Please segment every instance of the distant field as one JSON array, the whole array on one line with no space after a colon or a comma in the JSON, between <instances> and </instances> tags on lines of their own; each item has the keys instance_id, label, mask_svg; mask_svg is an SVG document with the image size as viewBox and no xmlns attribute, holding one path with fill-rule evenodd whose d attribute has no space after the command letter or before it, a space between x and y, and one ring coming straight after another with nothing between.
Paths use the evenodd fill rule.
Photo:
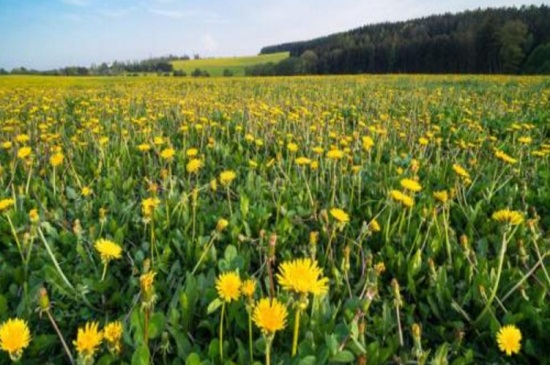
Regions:
<instances>
[{"instance_id":1,"label":"distant field","mask_svg":"<svg viewBox=\"0 0 550 365\"><path fill-rule=\"evenodd\" d=\"M181 61L172 61L175 70L183 70L188 74L189 74L198 68L202 70L206 70L211 76L222 76L224 69L229 69L236 76L240 76L244 75L245 67L272 62L276 63L290 56L288 52L277 53L254 56L218 58Z\"/></svg>"}]
</instances>

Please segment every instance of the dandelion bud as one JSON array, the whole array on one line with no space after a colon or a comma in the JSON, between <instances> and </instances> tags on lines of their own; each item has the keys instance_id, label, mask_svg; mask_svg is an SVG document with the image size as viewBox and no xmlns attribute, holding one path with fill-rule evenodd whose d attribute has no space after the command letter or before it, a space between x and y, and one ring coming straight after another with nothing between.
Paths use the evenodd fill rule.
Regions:
<instances>
[{"instance_id":1,"label":"dandelion bud","mask_svg":"<svg viewBox=\"0 0 550 365\"><path fill-rule=\"evenodd\" d=\"M38 222L40 218L39 214L37 209L31 209L29 212L29 218L32 223L38 223Z\"/></svg>"},{"instance_id":2,"label":"dandelion bud","mask_svg":"<svg viewBox=\"0 0 550 365\"><path fill-rule=\"evenodd\" d=\"M399 307L402 305L402 301L400 293L400 287L398 282L394 277L391 282L391 286L394 297L394 302L397 307Z\"/></svg>"},{"instance_id":3,"label":"dandelion bud","mask_svg":"<svg viewBox=\"0 0 550 365\"><path fill-rule=\"evenodd\" d=\"M225 219L222 218L218 220L216 227L216 231L219 233L221 233L229 224L229 222Z\"/></svg>"},{"instance_id":4,"label":"dandelion bud","mask_svg":"<svg viewBox=\"0 0 550 365\"><path fill-rule=\"evenodd\" d=\"M269 259L272 261L276 260L275 259L275 252L277 237L276 233L272 233L269 238Z\"/></svg>"},{"instance_id":5,"label":"dandelion bud","mask_svg":"<svg viewBox=\"0 0 550 365\"><path fill-rule=\"evenodd\" d=\"M50 308L50 301L49 299L47 290L43 287L39 290L39 302L40 310L43 311L48 311Z\"/></svg>"}]
</instances>

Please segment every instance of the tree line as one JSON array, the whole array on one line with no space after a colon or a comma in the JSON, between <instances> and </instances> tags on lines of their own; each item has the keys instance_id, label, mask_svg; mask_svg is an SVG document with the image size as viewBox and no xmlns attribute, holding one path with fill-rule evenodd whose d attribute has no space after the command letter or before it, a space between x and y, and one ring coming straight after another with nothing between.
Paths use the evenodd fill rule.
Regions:
<instances>
[{"instance_id":1,"label":"tree line","mask_svg":"<svg viewBox=\"0 0 550 365\"><path fill-rule=\"evenodd\" d=\"M473 10L454 14L435 15L408 21L368 25L348 31L306 41L288 43L265 47L260 51L265 54L289 51L291 57L280 62L249 67L245 73L249 75L349 74L366 73L456 73L493 74L497 73L518 74L550 74L550 7L542 5L517 8L494 8Z\"/></svg>"}]
</instances>

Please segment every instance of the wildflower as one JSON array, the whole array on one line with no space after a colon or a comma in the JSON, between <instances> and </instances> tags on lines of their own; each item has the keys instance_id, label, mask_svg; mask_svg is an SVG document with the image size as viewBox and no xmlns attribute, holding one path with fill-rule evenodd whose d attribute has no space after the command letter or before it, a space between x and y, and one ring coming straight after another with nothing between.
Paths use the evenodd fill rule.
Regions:
<instances>
[{"instance_id":1,"label":"wildflower","mask_svg":"<svg viewBox=\"0 0 550 365\"><path fill-rule=\"evenodd\" d=\"M0 326L0 349L8 353L12 361L16 362L21 359L24 349L27 348L31 340L30 330L26 321L21 319L16 318L14 319L9 319Z\"/></svg>"},{"instance_id":2,"label":"wildflower","mask_svg":"<svg viewBox=\"0 0 550 365\"><path fill-rule=\"evenodd\" d=\"M232 170L225 170L227 171L223 171L220 175L220 183L225 186L229 186L231 183L236 177L236 173Z\"/></svg>"},{"instance_id":3,"label":"wildflower","mask_svg":"<svg viewBox=\"0 0 550 365\"><path fill-rule=\"evenodd\" d=\"M199 159L193 159L189 161L186 166L186 169L188 173L197 173L203 166L203 162Z\"/></svg>"},{"instance_id":4,"label":"wildflower","mask_svg":"<svg viewBox=\"0 0 550 365\"><path fill-rule=\"evenodd\" d=\"M412 207L414 204L414 200L409 196L397 190L390 190L390 195L394 200L399 202L403 204L404 206L408 207Z\"/></svg>"},{"instance_id":5,"label":"wildflower","mask_svg":"<svg viewBox=\"0 0 550 365\"><path fill-rule=\"evenodd\" d=\"M368 226L372 232L379 232L381 230L381 226L380 225L376 219L373 219L369 224Z\"/></svg>"},{"instance_id":6,"label":"wildflower","mask_svg":"<svg viewBox=\"0 0 550 365\"><path fill-rule=\"evenodd\" d=\"M309 165L311 164L311 160L309 158L303 157L298 157L297 159L296 157L295 163L300 166L305 165Z\"/></svg>"},{"instance_id":7,"label":"wildflower","mask_svg":"<svg viewBox=\"0 0 550 365\"><path fill-rule=\"evenodd\" d=\"M362 138L362 146L365 151L370 151L374 145L374 141L370 136L366 136Z\"/></svg>"},{"instance_id":8,"label":"wildflower","mask_svg":"<svg viewBox=\"0 0 550 365\"><path fill-rule=\"evenodd\" d=\"M100 239L95 242L94 248L100 253L103 262L107 262L113 259L120 259L122 256L122 247L117 244L109 240L104 239Z\"/></svg>"},{"instance_id":9,"label":"wildflower","mask_svg":"<svg viewBox=\"0 0 550 365\"><path fill-rule=\"evenodd\" d=\"M88 364L92 363L93 358L98 349L101 344L103 337L102 332L98 330L98 322L87 322L84 328L78 328L77 339L73 343L83 363Z\"/></svg>"},{"instance_id":10,"label":"wildflower","mask_svg":"<svg viewBox=\"0 0 550 365\"><path fill-rule=\"evenodd\" d=\"M239 276L236 272L231 272L227 273L224 273L219 276L216 281L216 288L221 299L225 302L231 302L232 300L236 300L240 297L241 280Z\"/></svg>"},{"instance_id":11,"label":"wildflower","mask_svg":"<svg viewBox=\"0 0 550 365\"><path fill-rule=\"evenodd\" d=\"M344 152L340 150L336 149L331 149L331 150L327 152L326 157L330 159L337 160L338 160L344 157Z\"/></svg>"},{"instance_id":12,"label":"wildflower","mask_svg":"<svg viewBox=\"0 0 550 365\"><path fill-rule=\"evenodd\" d=\"M175 155L175 151L174 149L169 147L161 151L160 155L162 159L168 160L172 160Z\"/></svg>"},{"instance_id":13,"label":"wildflower","mask_svg":"<svg viewBox=\"0 0 550 365\"><path fill-rule=\"evenodd\" d=\"M15 203L16 202L12 199L8 198L6 199L4 199L0 200L0 212L2 212L13 206Z\"/></svg>"},{"instance_id":14,"label":"wildflower","mask_svg":"<svg viewBox=\"0 0 550 365\"><path fill-rule=\"evenodd\" d=\"M142 303L142 309L148 310L152 308L156 300L156 297L154 287L154 279L157 273L153 271L148 271L140 276L141 299Z\"/></svg>"},{"instance_id":15,"label":"wildflower","mask_svg":"<svg viewBox=\"0 0 550 365\"><path fill-rule=\"evenodd\" d=\"M40 217L37 209L31 209L29 212L29 218L32 223L37 223L39 221Z\"/></svg>"},{"instance_id":16,"label":"wildflower","mask_svg":"<svg viewBox=\"0 0 550 365\"><path fill-rule=\"evenodd\" d=\"M525 137L520 137L518 138L518 142L522 143L523 144L531 144L532 142L532 138L527 136L523 136Z\"/></svg>"},{"instance_id":17,"label":"wildflower","mask_svg":"<svg viewBox=\"0 0 550 365\"><path fill-rule=\"evenodd\" d=\"M17 157L21 159L24 159L30 156L32 151L33 150L29 147L23 147L18 150Z\"/></svg>"},{"instance_id":18,"label":"wildflower","mask_svg":"<svg viewBox=\"0 0 550 365\"><path fill-rule=\"evenodd\" d=\"M429 144L429 140L428 139L424 137L420 137L418 141L420 145L421 145L425 146Z\"/></svg>"},{"instance_id":19,"label":"wildflower","mask_svg":"<svg viewBox=\"0 0 550 365\"><path fill-rule=\"evenodd\" d=\"M198 149L194 148L191 148L186 151L186 156L189 157L194 157L198 155Z\"/></svg>"},{"instance_id":20,"label":"wildflower","mask_svg":"<svg viewBox=\"0 0 550 365\"><path fill-rule=\"evenodd\" d=\"M91 195L92 193L92 189L90 187L86 186L84 186L83 188L82 186L81 192L82 196L87 197Z\"/></svg>"},{"instance_id":21,"label":"wildflower","mask_svg":"<svg viewBox=\"0 0 550 365\"><path fill-rule=\"evenodd\" d=\"M521 212L517 211L512 211L508 209L504 209L493 213L492 218L493 220L504 223L508 223L511 225L518 225L522 223L524 219L523 215Z\"/></svg>"},{"instance_id":22,"label":"wildflower","mask_svg":"<svg viewBox=\"0 0 550 365\"><path fill-rule=\"evenodd\" d=\"M112 322L107 324L103 329L103 336L111 353L116 354L120 353L121 349L121 339L123 330L122 323L121 321Z\"/></svg>"},{"instance_id":23,"label":"wildflower","mask_svg":"<svg viewBox=\"0 0 550 365\"><path fill-rule=\"evenodd\" d=\"M144 152L150 151L151 147L149 144L145 143L141 144L140 143L137 147L139 151Z\"/></svg>"},{"instance_id":24,"label":"wildflower","mask_svg":"<svg viewBox=\"0 0 550 365\"><path fill-rule=\"evenodd\" d=\"M157 198L148 198L142 201L142 211L143 215L147 218L151 217L153 213L155 208L160 204L160 200Z\"/></svg>"},{"instance_id":25,"label":"wildflower","mask_svg":"<svg viewBox=\"0 0 550 365\"><path fill-rule=\"evenodd\" d=\"M64 155L61 153L57 153L50 157L50 164L54 167L56 167L62 164L64 159Z\"/></svg>"},{"instance_id":26,"label":"wildflower","mask_svg":"<svg viewBox=\"0 0 550 365\"><path fill-rule=\"evenodd\" d=\"M496 150L495 152L495 156L501 160L510 164L514 164L517 163L517 159L515 159L503 152L499 150Z\"/></svg>"},{"instance_id":27,"label":"wildflower","mask_svg":"<svg viewBox=\"0 0 550 365\"><path fill-rule=\"evenodd\" d=\"M242 282L240 290L241 290L242 295L243 295L249 299L247 300L252 300L256 289L256 281L253 279L248 279L243 282Z\"/></svg>"},{"instance_id":28,"label":"wildflower","mask_svg":"<svg viewBox=\"0 0 550 365\"><path fill-rule=\"evenodd\" d=\"M402 179L400 182L401 186L405 189L414 192L419 192L422 190L422 186L416 181L411 179Z\"/></svg>"},{"instance_id":29,"label":"wildflower","mask_svg":"<svg viewBox=\"0 0 550 365\"><path fill-rule=\"evenodd\" d=\"M220 233L229 225L229 223L226 219L220 218L217 223L216 227L216 231Z\"/></svg>"},{"instance_id":30,"label":"wildflower","mask_svg":"<svg viewBox=\"0 0 550 365\"><path fill-rule=\"evenodd\" d=\"M522 336L520 330L516 326L512 325L508 325L503 327L498 331L496 339L498 346L501 351L506 353L506 355L510 356L513 354L518 354L521 348L521 342Z\"/></svg>"},{"instance_id":31,"label":"wildflower","mask_svg":"<svg viewBox=\"0 0 550 365\"><path fill-rule=\"evenodd\" d=\"M150 271L140 276L140 285L142 292L146 293L150 293L153 290L154 278L156 276L156 272L152 271Z\"/></svg>"},{"instance_id":32,"label":"wildflower","mask_svg":"<svg viewBox=\"0 0 550 365\"><path fill-rule=\"evenodd\" d=\"M330 211L331 216L339 222L342 223L348 223L350 219L348 214L343 210L338 208L331 208Z\"/></svg>"},{"instance_id":33,"label":"wildflower","mask_svg":"<svg viewBox=\"0 0 550 365\"><path fill-rule=\"evenodd\" d=\"M323 294L328 291L328 279L322 276L322 271L318 266L317 262L309 258L304 258L282 263L279 269L279 274L277 274L277 279L280 285L286 290L302 294L311 293L315 295Z\"/></svg>"},{"instance_id":34,"label":"wildflower","mask_svg":"<svg viewBox=\"0 0 550 365\"><path fill-rule=\"evenodd\" d=\"M275 298L272 301L268 298L262 298L254 308L253 315L253 320L257 327L259 327L263 333L269 336L274 334L277 331L284 329L286 325L286 320L288 313L285 306Z\"/></svg>"},{"instance_id":35,"label":"wildflower","mask_svg":"<svg viewBox=\"0 0 550 365\"><path fill-rule=\"evenodd\" d=\"M464 178L469 179L470 179L470 176L468 172L461 166L457 164L453 164L453 169L455 172L455 173Z\"/></svg>"},{"instance_id":36,"label":"wildflower","mask_svg":"<svg viewBox=\"0 0 550 365\"><path fill-rule=\"evenodd\" d=\"M444 204L448 201L449 197L448 192L445 190L441 190L443 191L439 191L433 192L433 194L434 198Z\"/></svg>"},{"instance_id":37,"label":"wildflower","mask_svg":"<svg viewBox=\"0 0 550 365\"><path fill-rule=\"evenodd\" d=\"M293 142L289 143L288 142L287 149L291 152L297 152L298 150L298 145L295 143L291 143Z\"/></svg>"}]
</instances>

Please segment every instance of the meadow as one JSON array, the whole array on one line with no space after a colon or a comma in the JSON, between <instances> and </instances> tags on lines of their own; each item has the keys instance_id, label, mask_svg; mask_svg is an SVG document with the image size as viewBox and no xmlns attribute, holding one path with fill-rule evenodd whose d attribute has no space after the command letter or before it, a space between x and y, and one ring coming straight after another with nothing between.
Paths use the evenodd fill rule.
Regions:
<instances>
[{"instance_id":1,"label":"meadow","mask_svg":"<svg viewBox=\"0 0 550 365\"><path fill-rule=\"evenodd\" d=\"M209 58L174 61L171 62L175 70L183 70L189 75L196 69L207 71L210 76L223 76L224 70L228 70L235 76L244 76L246 67L269 63L276 63L289 57L289 52L280 52L269 54L252 56L232 57Z\"/></svg>"},{"instance_id":2,"label":"meadow","mask_svg":"<svg viewBox=\"0 0 550 365\"><path fill-rule=\"evenodd\" d=\"M550 273L550 77L392 75L370 76L225 79L0 77L0 364L153 364L431 364L546 363L550 357Z\"/></svg>"}]
</instances>

